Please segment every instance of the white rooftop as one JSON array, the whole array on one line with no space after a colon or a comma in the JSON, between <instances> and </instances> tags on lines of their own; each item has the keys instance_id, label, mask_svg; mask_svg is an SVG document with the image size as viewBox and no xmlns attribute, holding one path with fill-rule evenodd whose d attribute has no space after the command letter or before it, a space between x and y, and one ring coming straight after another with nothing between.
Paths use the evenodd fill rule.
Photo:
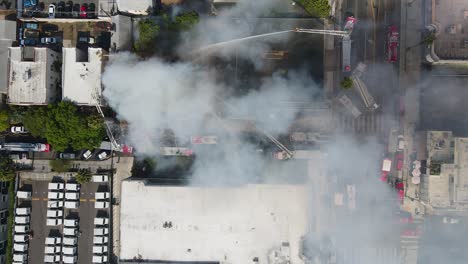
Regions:
<instances>
[{"instance_id":1,"label":"white rooftop","mask_svg":"<svg viewBox=\"0 0 468 264\"><path fill-rule=\"evenodd\" d=\"M88 48L88 55L86 58L86 53L76 48L63 48L62 84L62 95L63 99L71 100L78 104L85 105L94 105L96 101L92 97L100 98L102 91L101 82L102 60L102 49L98 48Z\"/></svg>"},{"instance_id":2,"label":"white rooftop","mask_svg":"<svg viewBox=\"0 0 468 264\"><path fill-rule=\"evenodd\" d=\"M18 47L12 47L10 50L10 65L9 76L8 99L8 103L14 104L35 105L47 104L54 102L56 93L56 88L59 81L59 71L54 71L52 66L55 61L59 61L61 55L47 48L34 48L31 54L34 57L27 61L24 60L24 56L25 52L24 48Z\"/></svg>"},{"instance_id":3,"label":"white rooftop","mask_svg":"<svg viewBox=\"0 0 468 264\"><path fill-rule=\"evenodd\" d=\"M152 0L116 0L118 10L121 12L128 13L136 15L146 15L148 14L148 10L152 8L153 2Z\"/></svg>"},{"instance_id":4,"label":"white rooftop","mask_svg":"<svg viewBox=\"0 0 468 264\"><path fill-rule=\"evenodd\" d=\"M249 264L256 256L260 263L276 263L268 261L269 255L284 243L289 243L288 253L291 264L304 263L300 257L301 237L308 232L306 205L307 196L305 187L301 185L247 185L239 187L213 188L182 186L159 186L147 185L142 181L123 181L122 188L120 239L121 245L120 260L130 260L137 258L148 260L175 261L212 261L233 264Z\"/></svg>"}]
</instances>

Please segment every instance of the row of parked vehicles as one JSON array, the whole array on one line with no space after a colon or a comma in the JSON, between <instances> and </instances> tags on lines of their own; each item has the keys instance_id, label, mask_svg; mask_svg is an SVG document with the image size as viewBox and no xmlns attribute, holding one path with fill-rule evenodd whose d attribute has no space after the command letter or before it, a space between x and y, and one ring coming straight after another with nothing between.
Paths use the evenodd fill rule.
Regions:
<instances>
[{"instance_id":1,"label":"row of parked vehicles","mask_svg":"<svg viewBox=\"0 0 468 264\"><path fill-rule=\"evenodd\" d=\"M94 228L93 247L93 254L92 263L107 263L108 257L107 258L108 246L108 240L109 242L108 231L109 219L106 217L95 217L94 220L95 230Z\"/></svg>"},{"instance_id":2,"label":"row of parked vehicles","mask_svg":"<svg viewBox=\"0 0 468 264\"><path fill-rule=\"evenodd\" d=\"M61 1L57 4L53 3L49 5L48 14L50 18L96 18L97 16L96 9L96 5L93 3L74 4L72 1Z\"/></svg>"},{"instance_id":3,"label":"row of parked vehicles","mask_svg":"<svg viewBox=\"0 0 468 264\"><path fill-rule=\"evenodd\" d=\"M13 240L14 241L13 248L14 253L13 254L13 264L19 263L23 263L27 262L28 258L28 249L29 245L28 243L31 237L30 232L30 219L31 207L18 207L15 211L15 224Z\"/></svg>"}]
</instances>

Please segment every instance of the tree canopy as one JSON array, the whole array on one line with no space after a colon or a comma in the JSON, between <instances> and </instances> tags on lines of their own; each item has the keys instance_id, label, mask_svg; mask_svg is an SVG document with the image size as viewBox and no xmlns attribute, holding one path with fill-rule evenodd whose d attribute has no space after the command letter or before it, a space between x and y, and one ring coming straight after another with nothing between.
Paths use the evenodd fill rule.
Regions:
<instances>
[{"instance_id":1,"label":"tree canopy","mask_svg":"<svg viewBox=\"0 0 468 264\"><path fill-rule=\"evenodd\" d=\"M81 169L83 170L79 170L75 177L76 181L80 184L86 183L91 181L92 177L90 170L86 169Z\"/></svg>"},{"instance_id":2,"label":"tree canopy","mask_svg":"<svg viewBox=\"0 0 468 264\"><path fill-rule=\"evenodd\" d=\"M15 166L12 160L8 158L9 157L5 155L1 155L0 158L0 181L13 181L15 177Z\"/></svg>"},{"instance_id":3,"label":"tree canopy","mask_svg":"<svg viewBox=\"0 0 468 264\"><path fill-rule=\"evenodd\" d=\"M173 23L174 29L181 31L185 31L191 29L194 25L198 23L199 19L199 16L197 12L191 11L192 12L188 12L177 15Z\"/></svg>"},{"instance_id":4,"label":"tree canopy","mask_svg":"<svg viewBox=\"0 0 468 264\"><path fill-rule=\"evenodd\" d=\"M318 16L322 18L325 18L329 16L331 8L328 2L328 0L294 0L305 9L307 13L314 16Z\"/></svg>"},{"instance_id":5,"label":"tree canopy","mask_svg":"<svg viewBox=\"0 0 468 264\"><path fill-rule=\"evenodd\" d=\"M4 110L0 110L0 131L7 130L10 126L9 120L9 116L8 111Z\"/></svg>"},{"instance_id":6,"label":"tree canopy","mask_svg":"<svg viewBox=\"0 0 468 264\"><path fill-rule=\"evenodd\" d=\"M134 46L135 50L139 53L148 52L146 51L151 50L154 48L152 48L158 36L160 31L160 27L156 23L156 22L150 19L143 19L145 20L140 20L138 23L139 37Z\"/></svg>"},{"instance_id":7,"label":"tree canopy","mask_svg":"<svg viewBox=\"0 0 468 264\"><path fill-rule=\"evenodd\" d=\"M69 171L71 167L71 163L69 160L57 159L55 160L50 160L49 164L53 171L56 172L67 172Z\"/></svg>"},{"instance_id":8,"label":"tree canopy","mask_svg":"<svg viewBox=\"0 0 468 264\"><path fill-rule=\"evenodd\" d=\"M63 151L69 148L76 149L91 149L99 145L104 135L103 119L97 114L86 114L79 112L77 107L71 102L67 101L63 101L56 104L51 104L46 107L42 107L31 109L26 113L24 120L25 127L35 136L39 136L47 139L48 143L50 143L56 151Z\"/></svg>"},{"instance_id":9,"label":"tree canopy","mask_svg":"<svg viewBox=\"0 0 468 264\"><path fill-rule=\"evenodd\" d=\"M341 87L344 89L349 89L353 87L353 82L351 78L347 77L345 77L341 83Z\"/></svg>"}]
</instances>

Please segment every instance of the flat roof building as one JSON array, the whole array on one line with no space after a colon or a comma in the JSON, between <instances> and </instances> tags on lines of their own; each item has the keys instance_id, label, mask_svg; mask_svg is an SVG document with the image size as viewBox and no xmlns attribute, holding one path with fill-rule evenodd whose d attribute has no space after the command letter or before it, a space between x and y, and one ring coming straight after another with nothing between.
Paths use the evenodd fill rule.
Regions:
<instances>
[{"instance_id":1,"label":"flat roof building","mask_svg":"<svg viewBox=\"0 0 468 264\"><path fill-rule=\"evenodd\" d=\"M448 208L460 210L468 210L468 138L462 137L454 137L451 131L427 131L427 167L426 174L423 178L427 178L427 183L423 185L424 189L422 190L423 194L420 199L426 200L432 207L444 209Z\"/></svg>"},{"instance_id":2,"label":"flat roof building","mask_svg":"<svg viewBox=\"0 0 468 264\"><path fill-rule=\"evenodd\" d=\"M215 187L165 186L148 185L139 180L122 181L122 196L120 216L120 261L143 260L147 262L182 262L243 264L254 263L292 263L304 263L301 256L302 248L302 238L308 231L307 206L307 193L304 185L280 185L256 184L233 187Z\"/></svg>"},{"instance_id":3,"label":"flat roof building","mask_svg":"<svg viewBox=\"0 0 468 264\"><path fill-rule=\"evenodd\" d=\"M9 68L8 99L7 100L8 104L25 105L43 105L53 103L56 99L56 92L60 82L60 54L50 49L44 48L18 47L12 47L8 50L10 55Z\"/></svg>"},{"instance_id":4,"label":"flat roof building","mask_svg":"<svg viewBox=\"0 0 468 264\"><path fill-rule=\"evenodd\" d=\"M102 94L101 76L102 68L102 48L88 48L87 53L79 49L73 48L63 48L62 84L62 99L72 101L79 105L95 105L97 99L100 103L100 98Z\"/></svg>"}]
</instances>

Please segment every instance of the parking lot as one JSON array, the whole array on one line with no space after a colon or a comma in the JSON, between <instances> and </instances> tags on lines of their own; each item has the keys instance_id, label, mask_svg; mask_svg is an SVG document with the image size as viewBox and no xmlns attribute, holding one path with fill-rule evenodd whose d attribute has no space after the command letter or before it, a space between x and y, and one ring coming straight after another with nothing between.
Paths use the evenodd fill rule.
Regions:
<instances>
[{"instance_id":1,"label":"parking lot","mask_svg":"<svg viewBox=\"0 0 468 264\"><path fill-rule=\"evenodd\" d=\"M49 5L54 3L55 7L55 18L96 18L98 10L98 0L85 0L65 1L45 0L42 1L38 1L36 6L31 6L25 5L23 15L26 17L49 17ZM91 12L86 12L86 15L83 15L82 9L83 10L82 6L86 6L86 10ZM90 8L91 5L94 5L94 11L92 11L92 7ZM25 3L25 0L22 1Z\"/></svg>"},{"instance_id":2,"label":"parking lot","mask_svg":"<svg viewBox=\"0 0 468 264\"><path fill-rule=\"evenodd\" d=\"M29 249L28 256L31 263L38 263L44 260L46 247L45 242L47 237L73 238L77 237L77 247L76 252L72 253L67 252L66 256L76 256L78 262L70 262L86 264L93 263L93 253L95 221L96 216L103 217L109 219L109 208L95 209L95 196L97 192L110 192L109 182L95 182L85 183L81 185L73 185L73 178L66 183L63 177L57 176L52 179L45 181L21 180L19 189L30 192L32 196L30 200L19 199L18 207L31 207L30 221L31 235L29 241ZM71 230L64 227L66 219L75 219L79 222L76 234L68 234L64 236L65 229ZM77 200L77 208L74 209L67 204L69 201L70 186L80 186L77 192L72 193L79 196L79 201ZM62 250L58 253L63 259L65 256L65 248L70 249L70 246L59 245ZM51 190L50 183L56 184L62 184L62 190ZM64 198L52 198L51 191L55 195L64 194ZM51 217L51 211L60 211L64 213L57 213L57 217ZM56 208L51 208L50 202L57 202ZM57 225L50 226L51 218L55 223ZM94 254L107 256L108 249L104 254ZM108 242L103 245L109 247ZM65 206L62 205L61 202L65 202ZM107 201L111 200L107 197Z\"/></svg>"}]
</instances>

